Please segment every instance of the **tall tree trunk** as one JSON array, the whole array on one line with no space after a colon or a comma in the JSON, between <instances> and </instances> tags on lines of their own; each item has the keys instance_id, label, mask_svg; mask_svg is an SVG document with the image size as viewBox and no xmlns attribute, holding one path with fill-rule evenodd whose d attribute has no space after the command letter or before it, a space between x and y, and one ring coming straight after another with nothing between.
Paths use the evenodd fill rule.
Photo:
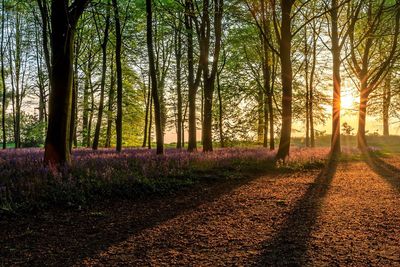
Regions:
<instances>
[{"instance_id":1,"label":"tall tree trunk","mask_svg":"<svg viewBox=\"0 0 400 267\"><path fill-rule=\"evenodd\" d=\"M147 137L148 129L147 131L148 126L149 116L149 112L151 108L150 104L151 100L151 90L150 79L149 79L147 91L146 106L145 120L144 131L144 135L143 140L142 147L146 147L147 141Z\"/></svg>"},{"instance_id":2,"label":"tall tree trunk","mask_svg":"<svg viewBox=\"0 0 400 267\"><path fill-rule=\"evenodd\" d=\"M257 94L257 115L258 119L257 132L257 142L261 144L263 140L264 130L264 123L265 125L264 118L264 94L263 89L265 89L260 87L262 86L259 86Z\"/></svg>"},{"instance_id":3,"label":"tall tree trunk","mask_svg":"<svg viewBox=\"0 0 400 267\"><path fill-rule=\"evenodd\" d=\"M274 86L275 84L274 79L269 83L271 84L269 92L267 98L268 96L268 100L269 120L269 138L270 150L274 150L275 148L275 141L274 114L273 104L274 100ZM272 59L272 63L271 76L274 77L276 76L276 67L277 63L276 60L276 56L273 54L271 55Z\"/></svg>"},{"instance_id":4,"label":"tall tree trunk","mask_svg":"<svg viewBox=\"0 0 400 267\"><path fill-rule=\"evenodd\" d=\"M357 142L358 148L363 150L367 148L366 133L366 114L367 110L368 98L367 87L366 89L367 83L365 82L361 82L360 93L359 114L358 123Z\"/></svg>"},{"instance_id":5,"label":"tall tree trunk","mask_svg":"<svg viewBox=\"0 0 400 267\"><path fill-rule=\"evenodd\" d=\"M219 129L220 144L221 148L224 148L225 146L223 130L223 107L221 90L220 79L220 73L218 70L217 75L217 91L218 95L219 117L218 115L219 121L218 123Z\"/></svg>"},{"instance_id":6,"label":"tall tree trunk","mask_svg":"<svg viewBox=\"0 0 400 267\"><path fill-rule=\"evenodd\" d=\"M122 92L123 88L122 79L122 67L121 58L122 36L120 21L119 12L117 0L112 0L113 7L114 11L115 20L116 42L115 47L116 45L116 61L117 83L117 107L116 130L116 150L121 153L122 147Z\"/></svg>"},{"instance_id":7,"label":"tall tree trunk","mask_svg":"<svg viewBox=\"0 0 400 267\"><path fill-rule=\"evenodd\" d=\"M110 18L110 4L108 1L107 7L105 23L105 27L103 41L101 45L102 51L102 68L100 92L100 98L99 102L97 122L96 124L94 137L92 146L93 150L97 150L99 141L101 125L103 116L104 102L105 86L107 66L107 45L109 36Z\"/></svg>"},{"instance_id":8,"label":"tall tree trunk","mask_svg":"<svg viewBox=\"0 0 400 267\"><path fill-rule=\"evenodd\" d=\"M292 77L293 79L291 56L291 41L292 37L291 28L291 9L295 1L291 0L281 1L282 16L280 48L281 69L282 91L282 124L279 148L276 157L277 160L285 160L289 154L291 137L292 119Z\"/></svg>"},{"instance_id":9,"label":"tall tree trunk","mask_svg":"<svg viewBox=\"0 0 400 267\"><path fill-rule=\"evenodd\" d=\"M317 40L318 36L314 31L313 33L313 37L312 56L312 63L310 75L310 79L309 98L309 114L310 134L310 143L311 147L315 147L315 140L314 119L313 113L314 97L314 80L316 64L317 54Z\"/></svg>"},{"instance_id":10,"label":"tall tree trunk","mask_svg":"<svg viewBox=\"0 0 400 267\"><path fill-rule=\"evenodd\" d=\"M77 78L74 73L72 80L72 90L71 119L70 126L69 147L70 152L72 152L72 148L74 141L76 133L76 127L77 121L76 123L77 111L77 107L78 93L77 82L76 80Z\"/></svg>"},{"instance_id":11,"label":"tall tree trunk","mask_svg":"<svg viewBox=\"0 0 400 267\"><path fill-rule=\"evenodd\" d=\"M270 61L270 49L268 45L268 39L270 36L271 27L270 24L269 15L266 8L264 0L260 0L261 11L262 29L261 39L263 52L262 55L263 82L264 92L264 139L263 146L268 148L268 134L270 135L270 140L269 144L271 150L274 149L274 141L273 108L273 98L272 100L273 89L271 83L271 60L273 63L273 57ZM268 128L270 130L268 133Z\"/></svg>"},{"instance_id":12,"label":"tall tree trunk","mask_svg":"<svg viewBox=\"0 0 400 267\"><path fill-rule=\"evenodd\" d=\"M268 98L266 94L264 97L264 118L265 124L264 122L264 127L263 132L264 130L263 143L263 147L267 148L268 146L268 136L269 116Z\"/></svg>"},{"instance_id":13,"label":"tall tree trunk","mask_svg":"<svg viewBox=\"0 0 400 267\"><path fill-rule=\"evenodd\" d=\"M76 24L85 7L89 0L74 1L71 5L75 7L72 9L68 9L68 1L52 1L51 10L51 24L52 28L51 39L52 56L51 83L51 89L49 101L49 121L46 138L44 159L46 163L54 164L61 163L70 163L70 149L69 144L71 115L72 93L72 68L74 35Z\"/></svg>"},{"instance_id":14,"label":"tall tree trunk","mask_svg":"<svg viewBox=\"0 0 400 267\"><path fill-rule=\"evenodd\" d=\"M189 90L188 94L189 108L188 131L188 151L190 152L197 151L197 140L196 107L196 98L197 90L199 83L202 69L200 67L197 71L197 74L195 79L194 66L194 56L193 33L193 19L192 17L194 13L193 0L185 0L185 24L187 39L187 49L188 71L188 86Z\"/></svg>"},{"instance_id":15,"label":"tall tree trunk","mask_svg":"<svg viewBox=\"0 0 400 267\"><path fill-rule=\"evenodd\" d=\"M158 92L156 71L154 57L153 41L152 16L152 0L146 0L147 24L147 44L149 61L149 65L151 81L152 96L154 104L155 118L156 137L156 141L157 145L156 150L157 154L163 154L164 150L163 145L164 147L163 133L161 117L161 107Z\"/></svg>"},{"instance_id":16,"label":"tall tree trunk","mask_svg":"<svg viewBox=\"0 0 400 267\"><path fill-rule=\"evenodd\" d=\"M181 23L180 16L178 16L178 21L179 19L178 25L175 29L175 34L174 38L175 42L175 48L176 70L176 78L177 100L177 142L176 146L178 149L182 148L182 104L181 75L181 67L182 51L181 53L182 47L182 41L181 30L182 26Z\"/></svg>"},{"instance_id":17,"label":"tall tree trunk","mask_svg":"<svg viewBox=\"0 0 400 267\"><path fill-rule=\"evenodd\" d=\"M87 147L89 144L89 133L88 129L89 119L89 79L90 76L89 73L91 70L91 55L89 50L89 59L86 66L86 70L84 71L85 75L84 87L83 94L83 102L82 123L82 146Z\"/></svg>"},{"instance_id":18,"label":"tall tree trunk","mask_svg":"<svg viewBox=\"0 0 400 267\"><path fill-rule=\"evenodd\" d=\"M114 96L115 90L114 92L115 82L114 59L114 53L111 54L110 73L110 86L108 98L107 120L107 124L106 137L105 147L110 147L111 145L111 140L112 136L111 131L113 119L113 110Z\"/></svg>"},{"instance_id":19,"label":"tall tree trunk","mask_svg":"<svg viewBox=\"0 0 400 267\"><path fill-rule=\"evenodd\" d=\"M7 145L6 134L5 124L6 106L6 92L7 94L5 79L5 74L4 59L5 61L4 52L5 48L4 46L5 24L6 19L5 16L5 0L2 0L2 13L1 32L2 30L1 39L0 49L1 61L1 68L2 90L2 119L1 123L2 127L2 148L5 149Z\"/></svg>"},{"instance_id":20,"label":"tall tree trunk","mask_svg":"<svg viewBox=\"0 0 400 267\"><path fill-rule=\"evenodd\" d=\"M332 31L331 36L332 46L331 53L332 51L333 68L332 66L333 76L333 93L332 116L332 124L331 147L331 156L335 157L339 156L341 152L340 135L340 113L341 105L340 107L341 95L341 87L340 64L340 49L339 42L338 19L338 5L337 0L332 0L332 4L330 13L331 15L331 27Z\"/></svg>"},{"instance_id":21,"label":"tall tree trunk","mask_svg":"<svg viewBox=\"0 0 400 267\"><path fill-rule=\"evenodd\" d=\"M152 124L153 112L152 114L153 108L153 99L151 96L150 101L150 111L149 118L148 135L148 149L151 149L152 147Z\"/></svg>"},{"instance_id":22,"label":"tall tree trunk","mask_svg":"<svg viewBox=\"0 0 400 267\"><path fill-rule=\"evenodd\" d=\"M304 30L304 53L305 79L306 99L305 103L306 113L306 147L310 147L310 119L309 121L310 115L310 111L309 109L310 105L309 101L310 101L309 97L310 93L309 71L309 63L308 58L309 60L309 55L307 33L307 27L305 27Z\"/></svg>"},{"instance_id":23,"label":"tall tree trunk","mask_svg":"<svg viewBox=\"0 0 400 267\"><path fill-rule=\"evenodd\" d=\"M385 79L385 81L383 89L383 100L382 98L383 104L382 114L383 120L383 135L385 136L389 136L389 111L391 103L391 80L392 78L391 71L389 71Z\"/></svg>"},{"instance_id":24,"label":"tall tree trunk","mask_svg":"<svg viewBox=\"0 0 400 267\"><path fill-rule=\"evenodd\" d=\"M12 74L12 63L15 66L14 71L15 86L12 86L13 90L12 99L13 110L14 126L14 138L15 148L20 148L20 131L21 111L20 94L22 89L21 82L22 53L21 40L22 42L20 16L17 12L14 28L15 26L15 42L14 59L12 56L11 47L10 43L10 69Z\"/></svg>"},{"instance_id":25,"label":"tall tree trunk","mask_svg":"<svg viewBox=\"0 0 400 267\"><path fill-rule=\"evenodd\" d=\"M216 76L218 69L219 56L221 47L222 27L223 5L223 0L214 0L214 36L215 40L213 41L214 47L212 56L213 60L211 70L209 68L210 37L211 28L209 14L209 0L203 0L202 25L200 28L200 58L203 71L204 98L203 115L203 125L202 132L203 152L213 151L212 136L212 112L214 88Z\"/></svg>"},{"instance_id":26,"label":"tall tree trunk","mask_svg":"<svg viewBox=\"0 0 400 267\"><path fill-rule=\"evenodd\" d=\"M88 110L89 117L88 117L87 136L87 145L88 149L91 145L92 129L93 118L94 112L94 87L92 81L92 74L90 69L88 77L90 93L90 107Z\"/></svg>"},{"instance_id":27,"label":"tall tree trunk","mask_svg":"<svg viewBox=\"0 0 400 267\"><path fill-rule=\"evenodd\" d=\"M72 153L72 148L73 144L76 148L77 146L77 126L78 104L78 88L79 84L78 79L78 57L77 55L79 54L80 44L81 40L78 38L75 43L75 48L74 66L73 65L74 71L73 77L72 94L72 106L71 117L70 138L70 150Z\"/></svg>"}]
</instances>

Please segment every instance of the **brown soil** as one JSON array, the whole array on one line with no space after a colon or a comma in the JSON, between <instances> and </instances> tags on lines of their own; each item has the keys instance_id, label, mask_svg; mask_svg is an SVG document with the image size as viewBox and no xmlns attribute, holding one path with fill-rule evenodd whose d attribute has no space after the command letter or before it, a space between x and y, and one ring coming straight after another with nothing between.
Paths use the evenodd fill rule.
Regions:
<instances>
[{"instance_id":1,"label":"brown soil","mask_svg":"<svg viewBox=\"0 0 400 267\"><path fill-rule=\"evenodd\" d=\"M169 266L173 265L184 266L305 266L400 266L400 157L380 159L372 157L367 161L332 163L324 171L311 171L286 174L270 174L255 178L219 183L206 183L178 193L138 200L126 200L100 204L88 210L76 211L53 211L30 217L9 218L0 220L0 266L18 265L37 266L49 265L60 266L78 265L101 266Z\"/></svg>"}]
</instances>

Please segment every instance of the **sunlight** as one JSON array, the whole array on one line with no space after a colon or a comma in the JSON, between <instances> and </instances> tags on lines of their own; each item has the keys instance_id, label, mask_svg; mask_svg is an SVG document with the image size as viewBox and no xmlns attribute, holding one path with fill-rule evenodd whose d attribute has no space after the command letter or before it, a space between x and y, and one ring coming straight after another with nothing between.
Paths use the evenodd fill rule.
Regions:
<instances>
[{"instance_id":1,"label":"sunlight","mask_svg":"<svg viewBox=\"0 0 400 267\"><path fill-rule=\"evenodd\" d=\"M349 109L353 108L355 103L357 103L357 99L352 96L352 94L343 94L341 98L341 107L344 109Z\"/></svg>"}]
</instances>

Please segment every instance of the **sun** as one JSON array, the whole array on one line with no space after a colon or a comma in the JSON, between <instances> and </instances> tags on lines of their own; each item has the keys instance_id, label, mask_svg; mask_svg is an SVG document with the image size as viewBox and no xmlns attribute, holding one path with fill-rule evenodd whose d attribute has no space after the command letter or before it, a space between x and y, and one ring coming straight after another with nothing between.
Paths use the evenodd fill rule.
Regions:
<instances>
[{"instance_id":1,"label":"sun","mask_svg":"<svg viewBox=\"0 0 400 267\"><path fill-rule=\"evenodd\" d=\"M353 108L355 103L357 103L357 99L352 96L353 95L348 93L341 96L341 107L344 109L351 109Z\"/></svg>"}]
</instances>

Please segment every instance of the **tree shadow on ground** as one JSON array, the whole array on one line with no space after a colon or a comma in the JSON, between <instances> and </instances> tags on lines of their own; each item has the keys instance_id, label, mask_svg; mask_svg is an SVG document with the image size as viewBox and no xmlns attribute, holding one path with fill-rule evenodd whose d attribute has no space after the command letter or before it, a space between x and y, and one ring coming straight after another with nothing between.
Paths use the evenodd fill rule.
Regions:
<instances>
[{"instance_id":1,"label":"tree shadow on ground","mask_svg":"<svg viewBox=\"0 0 400 267\"><path fill-rule=\"evenodd\" d=\"M316 223L321 206L330 186L337 168L338 161L334 159L329 159L324 169L320 172L301 199L298 200L275 237L264 244L264 249L262 255L256 265L259 266L304 266L306 253L308 246L308 241L313 228Z\"/></svg>"},{"instance_id":2,"label":"tree shadow on ground","mask_svg":"<svg viewBox=\"0 0 400 267\"><path fill-rule=\"evenodd\" d=\"M37 266L69 266L77 264L82 264L82 260L97 255L112 245L117 244L142 231L156 226L192 210L199 206L213 201L223 195L228 194L237 188L248 183L264 174L259 172L251 174L241 178L230 180L225 178L209 177L204 181L187 189L183 189L178 192L155 196L151 196L138 200L112 201L108 203L98 203L88 210L82 211L56 211L34 217L18 218L8 221L0 221L0 237L3 233L9 238L0 240L0 254L4 259L5 265L11 264ZM1 249L8 247L12 250Z\"/></svg>"},{"instance_id":3,"label":"tree shadow on ground","mask_svg":"<svg viewBox=\"0 0 400 267\"><path fill-rule=\"evenodd\" d=\"M381 157L378 153L368 152L370 151L366 151L362 154L364 154L365 161L370 168L374 172L381 177L395 189L400 192L400 169L383 160L382 155Z\"/></svg>"}]
</instances>

